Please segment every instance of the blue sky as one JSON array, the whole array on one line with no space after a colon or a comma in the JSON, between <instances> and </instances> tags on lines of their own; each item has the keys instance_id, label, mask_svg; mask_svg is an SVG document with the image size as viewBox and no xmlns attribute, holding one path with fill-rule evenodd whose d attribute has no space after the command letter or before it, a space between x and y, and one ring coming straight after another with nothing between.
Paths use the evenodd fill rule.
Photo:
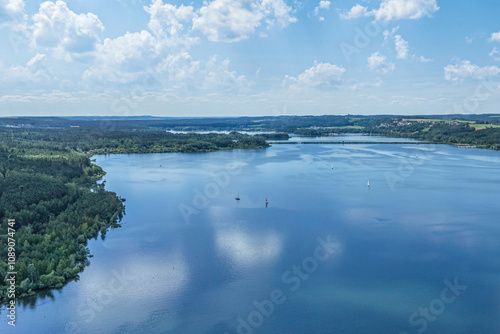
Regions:
<instances>
[{"instance_id":1,"label":"blue sky","mask_svg":"<svg viewBox=\"0 0 500 334\"><path fill-rule=\"evenodd\" d=\"M44 1L0 0L0 116L91 115L127 116L136 115L181 116L232 116L350 114L409 114L500 113L500 3L492 0L357 0L306 1L290 0L218 0L202 1L90 0Z\"/></svg>"}]
</instances>

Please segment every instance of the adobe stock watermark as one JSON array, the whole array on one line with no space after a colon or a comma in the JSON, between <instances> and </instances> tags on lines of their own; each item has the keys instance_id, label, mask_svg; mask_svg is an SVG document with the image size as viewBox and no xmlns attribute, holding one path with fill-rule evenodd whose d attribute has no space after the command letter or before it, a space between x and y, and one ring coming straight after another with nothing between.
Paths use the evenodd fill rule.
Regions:
<instances>
[{"instance_id":1,"label":"adobe stock watermark","mask_svg":"<svg viewBox=\"0 0 500 334\"><path fill-rule=\"evenodd\" d=\"M398 183L401 183L413 175L417 167L421 166L430 159L430 154L436 151L436 144L426 144L424 145L431 148L427 151L415 151L409 156L404 158L400 158L400 162L396 170L397 171L385 172L384 175L387 183L391 191L394 192Z\"/></svg>"},{"instance_id":2,"label":"adobe stock watermark","mask_svg":"<svg viewBox=\"0 0 500 334\"><path fill-rule=\"evenodd\" d=\"M80 304L76 309L77 318L67 322L64 329L64 333L69 334L83 333L81 323L91 323L96 318L97 314L101 312L119 296L121 296L132 283L137 281L140 278L123 268L121 273L115 270L111 271L112 276L106 284L98 287L92 297L88 297L87 301Z\"/></svg>"},{"instance_id":3,"label":"adobe stock watermark","mask_svg":"<svg viewBox=\"0 0 500 334\"><path fill-rule=\"evenodd\" d=\"M123 93L119 98L114 100L110 107L111 111L116 115L124 117L129 116L132 110L138 108L140 101L149 93L161 87L161 83L153 73L148 72L139 79L137 84L131 86L127 93ZM106 120L100 122L100 130L114 130L115 127L112 121Z\"/></svg>"},{"instance_id":4,"label":"adobe stock watermark","mask_svg":"<svg viewBox=\"0 0 500 334\"><path fill-rule=\"evenodd\" d=\"M340 252L340 246L338 242L333 241L329 234L324 241L321 237L317 238L317 245L314 250L312 255L303 259L300 265L292 265L290 270L286 270L281 276L281 281L283 285L287 286L290 294L298 290L303 282L307 280L318 268L320 263L327 261ZM238 316L237 321L237 327L236 329L238 334L252 334L264 324L266 318L270 317L274 314L276 307L286 302L287 298L285 293L286 289L281 289L277 288L272 290L269 294L269 299L265 299L261 301L253 300L253 310L245 317ZM229 334L227 331L225 334Z\"/></svg>"},{"instance_id":5,"label":"adobe stock watermark","mask_svg":"<svg viewBox=\"0 0 500 334\"><path fill-rule=\"evenodd\" d=\"M410 315L408 320L411 327L415 327L417 333L421 333L425 332L429 325L429 323L436 321L437 317L444 313L446 309L446 305L448 305L455 302L460 295L467 289L467 286L459 284L457 276L455 277L452 284L448 279L444 279L445 288L442 289L439 298L434 299L429 303L428 307L421 307L415 312ZM398 334L410 334L408 331L402 331Z\"/></svg>"},{"instance_id":6,"label":"adobe stock watermark","mask_svg":"<svg viewBox=\"0 0 500 334\"><path fill-rule=\"evenodd\" d=\"M487 78L481 78L478 84L475 88L473 93L463 99L460 103L456 103L448 109L447 108L446 114L459 114L474 113L478 111L481 105L481 102L488 100L493 95L500 92L500 82L493 81L492 77L488 76ZM469 70L470 75L474 75L474 73Z\"/></svg>"},{"instance_id":7,"label":"adobe stock watermark","mask_svg":"<svg viewBox=\"0 0 500 334\"><path fill-rule=\"evenodd\" d=\"M363 49L369 46L373 39L382 33L383 29L388 25L388 22L381 20L374 20L376 21L371 21L365 24L364 30L357 26L354 29L355 34L352 43L341 42L339 46L345 58L349 64L352 59L350 58L354 55L359 55Z\"/></svg>"}]
</instances>

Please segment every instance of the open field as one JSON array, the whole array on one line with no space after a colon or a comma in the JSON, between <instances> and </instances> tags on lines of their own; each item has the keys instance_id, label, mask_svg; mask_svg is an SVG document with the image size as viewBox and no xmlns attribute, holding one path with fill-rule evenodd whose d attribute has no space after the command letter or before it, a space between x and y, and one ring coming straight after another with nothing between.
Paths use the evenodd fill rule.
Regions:
<instances>
[{"instance_id":1,"label":"open field","mask_svg":"<svg viewBox=\"0 0 500 334\"><path fill-rule=\"evenodd\" d=\"M488 128L500 128L500 125L486 124L469 124L470 126L475 128L477 130L482 130Z\"/></svg>"},{"instance_id":2,"label":"open field","mask_svg":"<svg viewBox=\"0 0 500 334\"><path fill-rule=\"evenodd\" d=\"M424 119L426 118L416 119L409 118L407 119L403 119L403 121L407 121L426 122L450 122L469 123L474 123L474 121L461 120L457 120L439 119Z\"/></svg>"}]
</instances>

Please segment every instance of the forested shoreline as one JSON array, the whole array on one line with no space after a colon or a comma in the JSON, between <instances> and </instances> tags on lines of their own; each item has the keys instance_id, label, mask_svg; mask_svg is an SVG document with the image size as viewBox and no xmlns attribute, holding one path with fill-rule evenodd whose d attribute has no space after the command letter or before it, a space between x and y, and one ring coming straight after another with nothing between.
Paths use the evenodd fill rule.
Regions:
<instances>
[{"instance_id":1,"label":"forested shoreline","mask_svg":"<svg viewBox=\"0 0 500 334\"><path fill-rule=\"evenodd\" d=\"M124 200L115 193L105 190L105 184L98 181L106 174L102 168L92 163L90 157L96 154L181 152L194 153L233 149L261 149L269 146L263 138L233 133L228 135L210 134L206 135L188 134L174 134L163 131L137 131L85 129L9 128L0 128L0 236L0 276L2 280L0 287L0 304L8 303L6 276L8 269L8 219L15 219L16 259L15 263L16 277L16 299L35 294L37 290L59 288L77 277L88 263L89 254L87 241L100 235L103 239L109 229L120 227L120 222L125 212Z\"/></svg>"},{"instance_id":2,"label":"forested shoreline","mask_svg":"<svg viewBox=\"0 0 500 334\"><path fill-rule=\"evenodd\" d=\"M17 298L32 295L42 289L60 288L69 281L75 279L88 263L89 253L87 241L100 235L104 238L108 230L119 226L125 211L124 200L115 193L106 190L105 185L98 182L106 173L89 159L98 154L185 153L197 153L239 149L261 149L270 147L266 140L287 140L289 133L311 136L321 136L348 133L374 134L400 138L412 138L432 143L463 145L500 150L500 117L496 115L472 115L466 120L456 120L451 116L434 119L396 116L296 116L243 118L114 120L47 118L0 118L0 245L0 275L3 279L7 274L8 242L7 219L16 219L16 294ZM185 131L189 130L274 132L251 136L237 132L222 134L171 133L165 130ZM0 289L0 304L7 302L7 285L3 280Z\"/></svg>"}]
</instances>

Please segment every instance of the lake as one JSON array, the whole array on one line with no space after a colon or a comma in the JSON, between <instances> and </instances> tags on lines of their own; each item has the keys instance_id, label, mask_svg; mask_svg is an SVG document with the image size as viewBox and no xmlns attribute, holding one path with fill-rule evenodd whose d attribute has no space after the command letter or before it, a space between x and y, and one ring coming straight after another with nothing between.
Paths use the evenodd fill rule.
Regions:
<instances>
[{"instance_id":1,"label":"lake","mask_svg":"<svg viewBox=\"0 0 500 334\"><path fill-rule=\"evenodd\" d=\"M440 145L414 145L410 141L406 144L313 145L290 144L257 151L229 151L201 154L157 154L96 156L97 163L106 170L106 188L126 198L126 214L121 228L109 232L105 240L93 240L88 244L93 257L78 281L70 283L60 290L19 306L15 331L7 325L5 307L1 311L0 332L35 333L364 333L376 334L441 333L500 333L500 152Z\"/></svg>"}]
</instances>

